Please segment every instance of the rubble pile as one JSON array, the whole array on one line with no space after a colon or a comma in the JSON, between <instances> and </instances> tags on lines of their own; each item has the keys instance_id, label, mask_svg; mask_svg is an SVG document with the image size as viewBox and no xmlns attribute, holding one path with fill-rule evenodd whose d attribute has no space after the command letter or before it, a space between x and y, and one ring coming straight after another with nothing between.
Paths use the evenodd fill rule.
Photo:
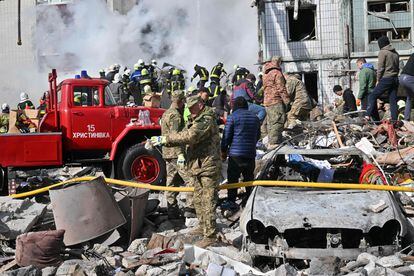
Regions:
<instances>
[{"instance_id":1,"label":"rubble pile","mask_svg":"<svg viewBox=\"0 0 414 276\"><path fill-rule=\"evenodd\" d=\"M239 212L228 215L220 204L216 210L220 241L206 249L194 245L203 238L192 233L198 226L197 218L168 219L167 204L164 194L141 189L110 187L99 177L91 181L64 185L53 189L46 194L24 199L0 198L0 275L9 275L226 275L414 275L414 207L413 194L408 192L382 193L323 192L305 194L303 190L293 190L258 187ZM384 122L380 125L368 124L361 118L345 116L330 118L285 130L286 143L273 150L265 152L265 148L258 144L257 179L376 184L414 187L412 177L414 162L414 124L403 121L397 125ZM85 175L103 175L91 168L73 169L66 168L52 171L37 170L13 173L18 182L16 190L22 192ZM323 208L331 208L331 221L316 221L312 213L320 215ZM330 224L326 231L317 226L341 220L343 225L350 224L349 228ZM184 208L185 194L179 194L179 205ZM353 216L363 215L367 221L353 221ZM342 214L342 205L352 210L352 214ZM221 189L219 203L227 196L227 192ZM263 227L260 221L261 216L270 216ZM297 216L303 229L295 228ZM100 200L91 201L92 194ZM366 227L366 231L351 228ZM327 250L333 255L326 255L322 250Z\"/></svg>"}]
</instances>

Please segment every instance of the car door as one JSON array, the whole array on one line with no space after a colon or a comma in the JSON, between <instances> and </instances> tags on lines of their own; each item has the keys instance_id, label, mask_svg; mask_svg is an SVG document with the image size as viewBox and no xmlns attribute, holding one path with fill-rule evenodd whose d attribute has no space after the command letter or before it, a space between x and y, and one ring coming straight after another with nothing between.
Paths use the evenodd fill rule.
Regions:
<instances>
[{"instance_id":1,"label":"car door","mask_svg":"<svg viewBox=\"0 0 414 276\"><path fill-rule=\"evenodd\" d=\"M71 113L72 131L72 149L75 150L85 151L92 150L109 150L111 147L111 136L112 132L111 121L111 108L105 106L104 86L73 86L73 92Z\"/></svg>"}]
</instances>

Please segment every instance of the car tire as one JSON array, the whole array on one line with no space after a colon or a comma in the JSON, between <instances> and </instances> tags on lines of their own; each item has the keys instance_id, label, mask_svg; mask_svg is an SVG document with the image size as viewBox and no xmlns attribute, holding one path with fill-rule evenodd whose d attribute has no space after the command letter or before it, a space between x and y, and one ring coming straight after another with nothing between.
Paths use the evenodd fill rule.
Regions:
<instances>
[{"instance_id":1,"label":"car tire","mask_svg":"<svg viewBox=\"0 0 414 276\"><path fill-rule=\"evenodd\" d=\"M132 180L139 182L152 184L155 185L165 185L166 179L166 166L165 161L162 157L160 153L155 149L149 150L145 149L144 145L140 144L137 144L127 149L121 157L120 164L122 164L121 169L123 179Z\"/></svg>"}]
</instances>

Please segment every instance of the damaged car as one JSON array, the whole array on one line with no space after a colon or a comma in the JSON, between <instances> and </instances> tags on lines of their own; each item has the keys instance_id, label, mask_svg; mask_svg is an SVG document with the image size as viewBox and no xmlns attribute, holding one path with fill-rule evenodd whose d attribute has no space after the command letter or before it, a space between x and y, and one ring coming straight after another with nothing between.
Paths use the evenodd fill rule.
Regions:
<instances>
[{"instance_id":1,"label":"damaged car","mask_svg":"<svg viewBox=\"0 0 414 276\"><path fill-rule=\"evenodd\" d=\"M344 183L344 188L339 190L300 188L266 187L256 187L250 196L240 218L240 228L243 234L243 248L251 254L257 267L262 263L269 264L269 259L273 260L275 266L287 262L294 263L298 267L307 267L310 259L334 256L344 260L355 260L360 253L365 252L378 256L387 256L395 253L412 240L413 227L406 218L395 194L385 191L357 190L346 189L346 183L357 183L366 172L365 168L369 165L369 158L356 148L334 149L296 149L285 146L268 153L263 157L266 161L259 173L258 180L285 180L305 182L317 182Z\"/></svg>"}]
</instances>

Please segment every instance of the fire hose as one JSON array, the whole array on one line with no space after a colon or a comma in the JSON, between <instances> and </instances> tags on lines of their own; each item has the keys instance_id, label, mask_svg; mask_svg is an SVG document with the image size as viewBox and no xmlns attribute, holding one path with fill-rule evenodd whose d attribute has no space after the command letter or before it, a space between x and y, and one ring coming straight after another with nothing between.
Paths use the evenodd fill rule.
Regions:
<instances>
[{"instance_id":1,"label":"fire hose","mask_svg":"<svg viewBox=\"0 0 414 276\"><path fill-rule=\"evenodd\" d=\"M377 185L369 184L359 184L337 183L300 182L296 181L286 181L264 180L256 180L252 181L230 184L225 184L218 187L220 190L227 189L234 189L244 187L264 186L271 187L285 187L283 188L291 187L308 188L331 189L369 190L382 191L407 192L414 192L414 187L404 186ZM157 191L184 192L194 192L194 187L167 187L129 181L105 178L105 181L109 184L135 188L147 189ZM51 189L68 184L80 182L89 181L96 177L88 176L73 179L66 181L50 185L42 188L27 192L11 195L12 198L22 198L32 196L49 191Z\"/></svg>"}]
</instances>

